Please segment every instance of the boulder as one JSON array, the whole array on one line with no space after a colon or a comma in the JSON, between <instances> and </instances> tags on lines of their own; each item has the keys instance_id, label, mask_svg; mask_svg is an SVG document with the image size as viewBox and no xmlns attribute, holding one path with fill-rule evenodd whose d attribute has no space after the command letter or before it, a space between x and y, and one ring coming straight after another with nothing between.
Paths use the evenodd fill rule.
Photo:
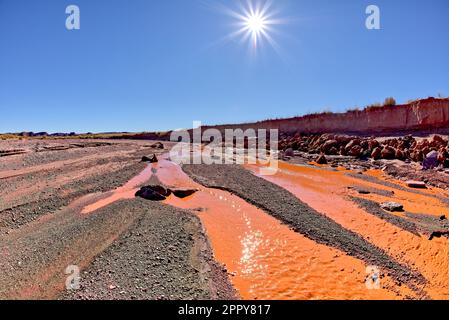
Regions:
<instances>
[{"instance_id":1,"label":"boulder","mask_svg":"<svg viewBox=\"0 0 449 320\"><path fill-rule=\"evenodd\" d=\"M335 140L339 143L337 144L345 146L351 141L351 138L348 136L338 136L336 138L335 136Z\"/></svg>"},{"instance_id":2,"label":"boulder","mask_svg":"<svg viewBox=\"0 0 449 320\"><path fill-rule=\"evenodd\" d=\"M137 191L135 195L136 197L140 197L147 200L156 201L161 201L165 200L168 195L171 194L169 190L161 186L144 186L146 187L142 187L139 191Z\"/></svg>"},{"instance_id":3,"label":"boulder","mask_svg":"<svg viewBox=\"0 0 449 320\"><path fill-rule=\"evenodd\" d=\"M381 208L388 211L393 212L402 212L403 210L403 205L399 204L400 203L390 202L386 202L381 204Z\"/></svg>"},{"instance_id":4,"label":"boulder","mask_svg":"<svg viewBox=\"0 0 449 320\"><path fill-rule=\"evenodd\" d=\"M447 153L443 147L438 153L438 163L443 165L444 167L446 162L448 157L447 158Z\"/></svg>"},{"instance_id":5,"label":"boulder","mask_svg":"<svg viewBox=\"0 0 449 320\"><path fill-rule=\"evenodd\" d=\"M335 147L332 147L329 151L329 155L337 155L339 154L339 150Z\"/></svg>"},{"instance_id":6,"label":"boulder","mask_svg":"<svg viewBox=\"0 0 449 320\"><path fill-rule=\"evenodd\" d=\"M284 156L289 157L293 157L294 155L294 150L292 148L288 148L286 151L285 149Z\"/></svg>"},{"instance_id":7,"label":"boulder","mask_svg":"<svg viewBox=\"0 0 449 320\"><path fill-rule=\"evenodd\" d=\"M436 135L432 138L431 145L435 146L444 145L442 144L447 144L447 143L441 136L437 135Z\"/></svg>"},{"instance_id":8,"label":"boulder","mask_svg":"<svg viewBox=\"0 0 449 320\"><path fill-rule=\"evenodd\" d=\"M360 145L364 150L369 149L369 142L366 140L362 140L364 141L361 141Z\"/></svg>"},{"instance_id":9,"label":"boulder","mask_svg":"<svg viewBox=\"0 0 449 320\"><path fill-rule=\"evenodd\" d=\"M416 162L420 162L423 161L424 156L423 155L422 151L417 150L417 151L411 153L410 156L411 159Z\"/></svg>"},{"instance_id":10,"label":"boulder","mask_svg":"<svg viewBox=\"0 0 449 320\"><path fill-rule=\"evenodd\" d=\"M316 161L317 164L323 165L328 163L327 158L326 159L325 154L324 156L323 154L319 156Z\"/></svg>"},{"instance_id":11,"label":"boulder","mask_svg":"<svg viewBox=\"0 0 449 320\"><path fill-rule=\"evenodd\" d=\"M404 151L403 151L399 149L397 149L395 154L395 158L400 160L404 160L405 159L405 155Z\"/></svg>"},{"instance_id":12,"label":"boulder","mask_svg":"<svg viewBox=\"0 0 449 320\"><path fill-rule=\"evenodd\" d=\"M428 153L427 153L423 161L423 170L429 170L437 167L438 165L438 152L436 151L432 151Z\"/></svg>"},{"instance_id":13,"label":"boulder","mask_svg":"<svg viewBox=\"0 0 449 320\"><path fill-rule=\"evenodd\" d=\"M376 149L375 147L371 155L371 156L374 160L378 160L381 159L382 155L382 149L380 147L376 147Z\"/></svg>"},{"instance_id":14,"label":"boulder","mask_svg":"<svg viewBox=\"0 0 449 320\"><path fill-rule=\"evenodd\" d=\"M384 159L394 159L396 155L396 149L390 146L387 146L383 148L381 152L381 158Z\"/></svg>"},{"instance_id":15,"label":"boulder","mask_svg":"<svg viewBox=\"0 0 449 320\"><path fill-rule=\"evenodd\" d=\"M347 144L345 148L346 152L348 152L349 153L351 149L355 146L360 146L360 142L361 143L360 139L354 139L352 140Z\"/></svg>"},{"instance_id":16,"label":"boulder","mask_svg":"<svg viewBox=\"0 0 449 320\"><path fill-rule=\"evenodd\" d=\"M355 145L349 150L348 155L351 156L356 157L360 157L362 154L364 150L363 149L360 145Z\"/></svg>"},{"instance_id":17,"label":"boulder","mask_svg":"<svg viewBox=\"0 0 449 320\"><path fill-rule=\"evenodd\" d=\"M171 191L176 197L181 198L186 198L196 193L199 190L189 189L177 189L175 190L171 190Z\"/></svg>"},{"instance_id":18,"label":"boulder","mask_svg":"<svg viewBox=\"0 0 449 320\"><path fill-rule=\"evenodd\" d=\"M376 140L369 140L368 145L369 150L373 150L372 151L376 148L380 147L380 143Z\"/></svg>"},{"instance_id":19,"label":"boulder","mask_svg":"<svg viewBox=\"0 0 449 320\"><path fill-rule=\"evenodd\" d=\"M335 140L328 140L330 141L326 141L321 147L321 152L322 152L327 155L331 154L330 151L333 147L334 149L338 146L338 142Z\"/></svg>"}]
</instances>

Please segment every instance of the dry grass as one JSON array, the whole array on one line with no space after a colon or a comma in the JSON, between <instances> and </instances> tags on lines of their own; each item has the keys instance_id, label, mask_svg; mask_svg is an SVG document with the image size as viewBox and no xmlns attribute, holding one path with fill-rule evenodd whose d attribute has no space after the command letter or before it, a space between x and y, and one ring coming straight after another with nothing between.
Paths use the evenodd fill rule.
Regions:
<instances>
[{"instance_id":1,"label":"dry grass","mask_svg":"<svg viewBox=\"0 0 449 320\"><path fill-rule=\"evenodd\" d=\"M383 105L386 106L396 106L396 104L397 104L395 99L393 97L389 97L387 98L386 98Z\"/></svg>"},{"instance_id":2,"label":"dry grass","mask_svg":"<svg viewBox=\"0 0 449 320\"><path fill-rule=\"evenodd\" d=\"M8 134L0 134L0 140L5 140L18 139L22 137L16 136L18 135Z\"/></svg>"}]
</instances>

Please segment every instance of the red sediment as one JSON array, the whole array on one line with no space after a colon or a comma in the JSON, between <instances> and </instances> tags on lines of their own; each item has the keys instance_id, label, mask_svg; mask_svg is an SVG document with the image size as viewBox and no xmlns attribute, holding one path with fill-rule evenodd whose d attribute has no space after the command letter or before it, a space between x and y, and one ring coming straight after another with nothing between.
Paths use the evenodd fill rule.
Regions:
<instances>
[{"instance_id":1,"label":"red sediment","mask_svg":"<svg viewBox=\"0 0 449 320\"><path fill-rule=\"evenodd\" d=\"M201 190L184 200L171 196L164 202L180 208L194 210L203 223L217 260L225 265L231 276L231 281L244 299L393 299L397 297L395 293L385 288L395 286L388 277L382 280L385 285L384 289L376 290L368 290L365 285L366 267L365 263L336 249L318 244L293 231L288 227L263 211L249 204L240 198L225 191L206 188L192 181L177 165L165 160L161 160L158 168L157 175L161 182L169 186L181 188L194 188ZM405 292L406 288L397 291Z\"/></svg>"},{"instance_id":2,"label":"red sediment","mask_svg":"<svg viewBox=\"0 0 449 320\"><path fill-rule=\"evenodd\" d=\"M416 236L379 218L369 214L347 198L348 194L347 186L361 186L389 190L394 189L384 186L347 176L342 171L331 171L320 168L304 167L281 162L278 173L272 176L261 176L261 177L282 187L291 192L314 209L326 215L349 230L356 232L375 245L383 249L394 258L420 272L430 283L425 289L432 298L440 299L449 298L449 279L447 275L447 268L449 264L449 244L447 239L443 238L430 241L425 237ZM391 199L377 195L357 195L364 198L377 201L392 200L404 204L404 208L413 212L436 214L448 213L448 208L440 201L430 195L426 196L395 189ZM256 174L259 170L258 166L246 166ZM377 172L377 177L382 179Z\"/></svg>"}]
</instances>

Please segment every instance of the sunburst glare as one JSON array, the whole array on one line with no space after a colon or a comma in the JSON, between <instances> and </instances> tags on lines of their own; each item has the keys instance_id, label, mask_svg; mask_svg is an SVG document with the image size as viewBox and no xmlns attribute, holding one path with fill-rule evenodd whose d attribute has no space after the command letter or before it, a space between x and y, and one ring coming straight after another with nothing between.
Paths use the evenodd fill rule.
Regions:
<instances>
[{"instance_id":1,"label":"sunburst glare","mask_svg":"<svg viewBox=\"0 0 449 320\"><path fill-rule=\"evenodd\" d=\"M240 5L237 11L229 8L223 8L225 13L231 16L236 20L234 25L238 28L226 37L231 39L240 38L243 42L248 42L252 49L256 49L261 46L263 42L270 44L278 52L278 45L271 35L276 31L274 26L286 23L281 19L276 17L277 11L274 10L272 0L248 0L244 2L239 2Z\"/></svg>"}]
</instances>

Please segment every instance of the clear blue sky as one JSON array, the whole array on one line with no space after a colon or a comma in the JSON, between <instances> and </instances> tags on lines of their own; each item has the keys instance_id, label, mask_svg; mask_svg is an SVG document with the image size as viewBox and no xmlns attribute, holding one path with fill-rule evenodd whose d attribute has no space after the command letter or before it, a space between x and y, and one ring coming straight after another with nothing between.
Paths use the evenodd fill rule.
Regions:
<instances>
[{"instance_id":1,"label":"clear blue sky","mask_svg":"<svg viewBox=\"0 0 449 320\"><path fill-rule=\"evenodd\" d=\"M148 131L191 127L193 119L208 124L231 123L297 115L324 110L337 111L381 101L388 96L395 96L399 103L414 98L449 94L449 1L445 0L275 0L272 7L287 23L276 27L276 33L271 34L280 46L280 55L264 41L255 54L249 52L248 45L239 41L219 42L223 37L236 30L235 19L223 13L214 0L39 0L0 0L0 132L35 131L62 132ZM365 7L374 3L381 8L381 30L371 32L365 28ZM79 5L81 12L81 30L69 31L65 28L65 7L70 4ZM221 0L222 5L237 9L235 1Z\"/></svg>"}]
</instances>

